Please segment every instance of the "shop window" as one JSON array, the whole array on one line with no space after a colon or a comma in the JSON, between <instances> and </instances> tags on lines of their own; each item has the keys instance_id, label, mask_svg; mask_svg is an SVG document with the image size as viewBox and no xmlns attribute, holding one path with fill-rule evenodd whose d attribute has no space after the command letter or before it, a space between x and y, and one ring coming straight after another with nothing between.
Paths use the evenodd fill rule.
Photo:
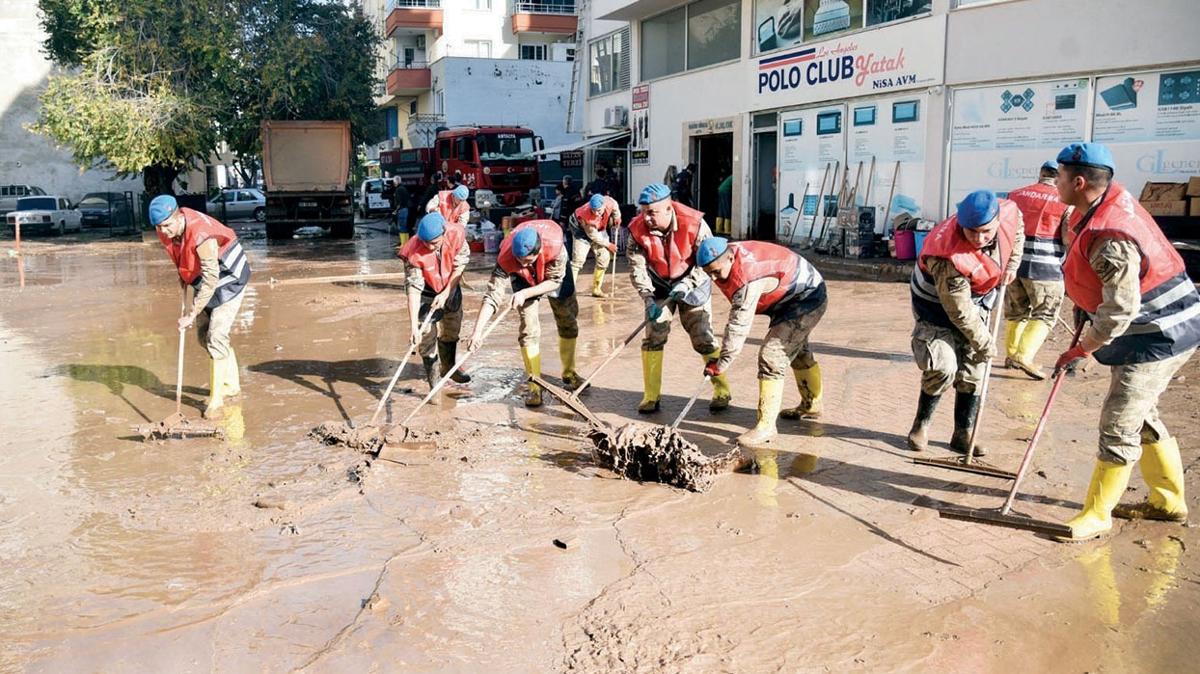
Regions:
<instances>
[{"instance_id":1,"label":"shop window","mask_svg":"<svg viewBox=\"0 0 1200 674\"><path fill-rule=\"evenodd\" d=\"M840 111L835 111L821 113L817 115L817 127L816 131L817 135L825 135L840 134L842 130L842 115Z\"/></svg>"},{"instance_id":2,"label":"shop window","mask_svg":"<svg viewBox=\"0 0 1200 674\"><path fill-rule=\"evenodd\" d=\"M689 4L645 20L641 24L641 80L649 80L737 59L740 55L741 12L739 0L699 0Z\"/></svg>"},{"instance_id":3,"label":"shop window","mask_svg":"<svg viewBox=\"0 0 1200 674\"><path fill-rule=\"evenodd\" d=\"M871 26L891 22L931 13L933 4L931 0L868 0L866 25Z\"/></svg>"},{"instance_id":4,"label":"shop window","mask_svg":"<svg viewBox=\"0 0 1200 674\"><path fill-rule=\"evenodd\" d=\"M595 96L629 88L629 29L626 28L601 37L589 43L590 95Z\"/></svg>"},{"instance_id":5,"label":"shop window","mask_svg":"<svg viewBox=\"0 0 1200 674\"><path fill-rule=\"evenodd\" d=\"M866 126L873 126L876 122L876 115L877 109L874 104L869 106L863 106L854 108L853 124L855 127Z\"/></svg>"},{"instance_id":6,"label":"shop window","mask_svg":"<svg viewBox=\"0 0 1200 674\"><path fill-rule=\"evenodd\" d=\"M892 122L896 124L914 122L918 121L919 117L919 101L901 101L893 104Z\"/></svg>"}]
</instances>

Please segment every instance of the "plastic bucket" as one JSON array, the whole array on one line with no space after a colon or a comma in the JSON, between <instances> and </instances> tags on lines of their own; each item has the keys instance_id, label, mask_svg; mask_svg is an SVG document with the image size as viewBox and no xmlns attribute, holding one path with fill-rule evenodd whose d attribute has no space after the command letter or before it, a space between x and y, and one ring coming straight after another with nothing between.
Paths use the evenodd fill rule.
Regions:
<instances>
[{"instance_id":1,"label":"plastic bucket","mask_svg":"<svg viewBox=\"0 0 1200 674\"><path fill-rule=\"evenodd\" d=\"M894 233L895 249L895 257L899 260L914 260L916 257L916 251L914 237L914 232L911 230L901 230Z\"/></svg>"},{"instance_id":2,"label":"plastic bucket","mask_svg":"<svg viewBox=\"0 0 1200 674\"><path fill-rule=\"evenodd\" d=\"M483 237L484 245L484 252L489 254L498 253L503 235L501 231L497 230L492 230L484 233Z\"/></svg>"},{"instance_id":3,"label":"plastic bucket","mask_svg":"<svg viewBox=\"0 0 1200 674\"><path fill-rule=\"evenodd\" d=\"M914 233L914 259L919 256L926 238L929 232L918 231Z\"/></svg>"}]
</instances>

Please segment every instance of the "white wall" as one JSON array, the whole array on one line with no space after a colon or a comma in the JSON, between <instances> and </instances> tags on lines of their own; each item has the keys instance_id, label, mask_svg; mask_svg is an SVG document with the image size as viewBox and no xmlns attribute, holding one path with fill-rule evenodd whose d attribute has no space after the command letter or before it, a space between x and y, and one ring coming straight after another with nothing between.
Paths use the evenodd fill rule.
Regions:
<instances>
[{"instance_id":1,"label":"white wall","mask_svg":"<svg viewBox=\"0 0 1200 674\"><path fill-rule=\"evenodd\" d=\"M0 21L0 41L4 46L3 74L0 81L0 184L31 184L44 188L48 193L64 195L76 201L90 191L141 191L142 182L140 176L130 180L108 180L114 176L110 171L80 171L73 161L69 152L56 149L49 139L26 130L25 125L36 121L40 105L37 98L44 90L53 67L40 50L45 36L38 23L38 13L36 0L5 0Z\"/></svg>"},{"instance_id":2,"label":"white wall","mask_svg":"<svg viewBox=\"0 0 1200 674\"><path fill-rule=\"evenodd\" d=\"M433 89L445 88L446 121L448 126L474 124L508 124L528 127L543 138L547 147L571 143L579 139L581 134L567 134L566 122L572 63L563 62L499 59L445 58L432 64Z\"/></svg>"}]
</instances>

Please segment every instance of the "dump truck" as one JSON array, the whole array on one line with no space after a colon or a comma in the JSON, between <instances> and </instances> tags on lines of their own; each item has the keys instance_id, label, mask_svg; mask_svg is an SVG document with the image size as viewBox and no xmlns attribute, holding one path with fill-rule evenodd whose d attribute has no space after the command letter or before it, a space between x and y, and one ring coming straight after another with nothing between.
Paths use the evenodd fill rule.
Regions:
<instances>
[{"instance_id":1,"label":"dump truck","mask_svg":"<svg viewBox=\"0 0 1200 674\"><path fill-rule=\"evenodd\" d=\"M350 238L354 231L354 215L352 194L347 188L352 147L349 121L294 121L266 120L261 125L264 182L266 195L265 225L268 239L289 239L298 227L319 226L327 229L335 238Z\"/></svg>"}]
</instances>

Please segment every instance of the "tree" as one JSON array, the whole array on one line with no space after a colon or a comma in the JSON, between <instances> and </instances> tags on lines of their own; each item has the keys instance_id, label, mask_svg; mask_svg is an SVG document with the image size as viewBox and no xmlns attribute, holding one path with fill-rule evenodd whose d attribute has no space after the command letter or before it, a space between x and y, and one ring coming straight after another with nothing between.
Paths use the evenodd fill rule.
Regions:
<instances>
[{"instance_id":1,"label":"tree","mask_svg":"<svg viewBox=\"0 0 1200 674\"><path fill-rule=\"evenodd\" d=\"M213 157L223 140L239 158L245 178L251 179L261 151L259 129L263 119L350 119L358 143L371 137L378 122L372 99L378 36L370 22L345 4L330 0L190 0L180 3L157 0L39 0L47 54L64 70L50 78L34 130L69 148L80 167L109 167L124 177L141 173L147 194L171 193L174 180L183 169Z\"/></svg>"}]
</instances>

